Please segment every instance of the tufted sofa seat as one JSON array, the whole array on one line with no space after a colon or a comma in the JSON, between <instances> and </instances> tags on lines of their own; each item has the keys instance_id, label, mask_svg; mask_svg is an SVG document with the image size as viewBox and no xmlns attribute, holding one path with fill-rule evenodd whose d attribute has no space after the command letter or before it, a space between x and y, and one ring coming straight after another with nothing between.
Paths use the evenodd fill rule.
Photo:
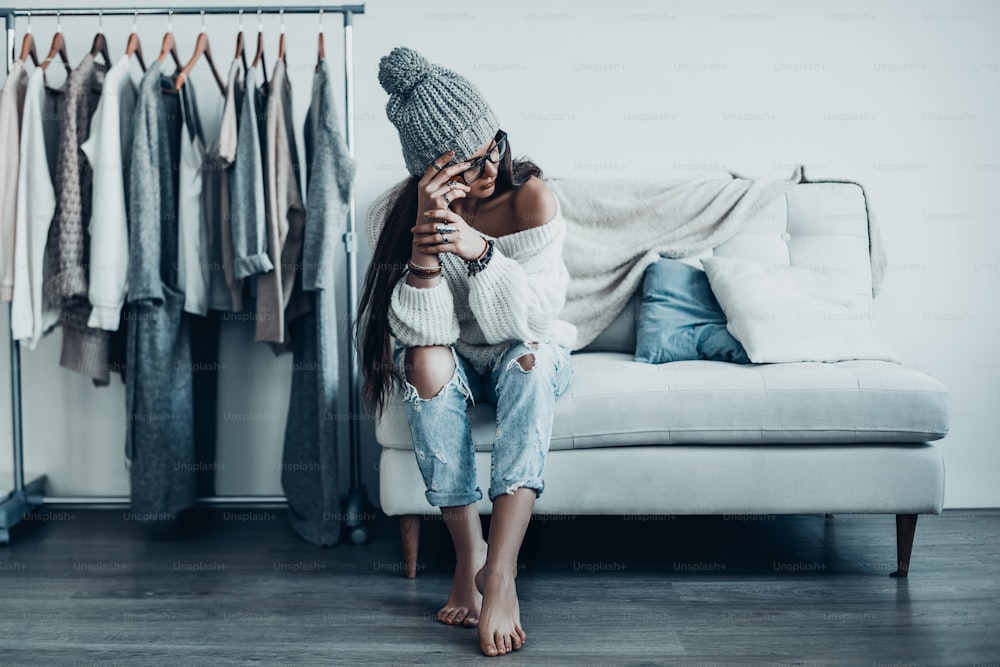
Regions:
<instances>
[{"instance_id":1,"label":"tufted sofa seat","mask_svg":"<svg viewBox=\"0 0 1000 667\"><path fill-rule=\"evenodd\" d=\"M636 293L611 325L587 347L573 353L573 383L557 403L544 489L534 508L537 514L721 514L888 513L897 515L897 575L907 575L917 514L941 512L944 492L944 466L940 448L930 443L946 436L949 426L949 390L936 380L906 365L870 360L739 365L713 361L686 361L652 365L633 361L640 294ZM862 317L873 320L868 206L861 186L846 182L798 183L728 241L704 254L740 258L780 265L831 267L849 272ZM380 446L380 505L388 515L400 515L408 577L415 575L420 514L439 511L426 503L402 402L395 395L375 427ZM488 484L490 450L496 426L494 406L479 403L469 409L481 486ZM478 506L483 514L491 511L486 498ZM683 260L699 267L698 256Z\"/></svg>"},{"instance_id":2,"label":"tufted sofa seat","mask_svg":"<svg viewBox=\"0 0 1000 667\"><path fill-rule=\"evenodd\" d=\"M814 363L741 365L708 361L682 361L659 365L635 363L629 353L593 352L573 355L574 374L571 389L557 402L550 451L611 447L692 444L713 445L918 443L942 438L947 432L948 390L938 382L905 366L877 361L845 361L832 364ZM401 404L393 404L378 437L382 447L412 452L409 429ZM495 407L484 402L468 408L474 443L478 452L490 452L496 423Z\"/></svg>"}]
</instances>

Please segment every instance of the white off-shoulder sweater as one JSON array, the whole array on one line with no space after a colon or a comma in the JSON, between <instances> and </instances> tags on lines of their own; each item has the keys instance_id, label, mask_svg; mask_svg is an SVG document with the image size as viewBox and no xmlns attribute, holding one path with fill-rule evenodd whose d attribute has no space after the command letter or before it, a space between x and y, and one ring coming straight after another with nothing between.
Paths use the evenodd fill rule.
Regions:
<instances>
[{"instance_id":1,"label":"white off-shoulder sweater","mask_svg":"<svg viewBox=\"0 0 1000 667\"><path fill-rule=\"evenodd\" d=\"M558 317L565 303L569 274L562 256L566 235L566 222L558 205L555 217L544 225L498 237L484 236L495 241L492 258L485 269L470 278L464 260L451 253L441 253L442 278L434 287L416 287L406 284L406 272L394 286L389 312L389 325L393 336L404 346L453 345L480 373L494 369L511 343L547 341L573 348L577 337L576 326ZM375 201L368 212L367 227L370 243L374 249L386 217L405 181Z\"/></svg>"}]
</instances>

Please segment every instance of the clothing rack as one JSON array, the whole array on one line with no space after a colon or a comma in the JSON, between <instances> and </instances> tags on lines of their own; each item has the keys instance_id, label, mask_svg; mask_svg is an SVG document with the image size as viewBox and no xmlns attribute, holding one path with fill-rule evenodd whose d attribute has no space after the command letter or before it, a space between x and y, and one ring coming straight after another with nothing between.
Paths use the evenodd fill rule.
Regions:
<instances>
[{"instance_id":1,"label":"clothing rack","mask_svg":"<svg viewBox=\"0 0 1000 667\"><path fill-rule=\"evenodd\" d=\"M350 156L354 157L353 116L353 15L365 13L364 3L347 5L300 5L171 7L62 8L22 9L7 7L0 8L0 15L4 15L6 30L6 71L10 73L15 57L16 41L15 18L20 17L62 16L106 16L236 14L242 10L247 14L341 14L343 18L344 40L345 108L345 139ZM101 506L128 506L129 496L46 497L45 492L46 475L41 476L26 483L24 471L20 371L20 343L10 335L13 470L14 488L8 495L0 499L0 545L9 543L9 529L24 519L33 511L46 505ZM360 433L358 420L353 418L349 421L350 484L345 511L344 525L351 529L352 540L359 545L367 540L367 531L362 519L366 501L360 475ZM348 313L355 312L357 300L357 241L355 214L355 198L352 192L349 203L346 230L342 237L347 257L347 279ZM269 505L285 503L285 496L250 495L246 496L211 496L198 498L198 505ZM349 375L348 403L351 416L358 414L359 394L359 375L352 335L346 337Z\"/></svg>"}]
</instances>

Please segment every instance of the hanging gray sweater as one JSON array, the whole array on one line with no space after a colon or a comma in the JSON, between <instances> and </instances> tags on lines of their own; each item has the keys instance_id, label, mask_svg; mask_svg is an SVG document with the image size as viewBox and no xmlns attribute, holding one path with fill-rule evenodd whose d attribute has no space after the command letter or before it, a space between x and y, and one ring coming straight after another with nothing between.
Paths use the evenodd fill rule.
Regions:
<instances>
[{"instance_id":1,"label":"hanging gray sweater","mask_svg":"<svg viewBox=\"0 0 1000 667\"><path fill-rule=\"evenodd\" d=\"M294 359L290 402L284 440L282 486L288 500L291 526L305 540L323 546L337 544L341 525L337 416L340 338L338 333L334 271L337 241L344 231L356 168L340 132L332 83L326 60L320 62L314 77L311 104L306 118L304 137L307 155L307 199L301 276L305 293L314 297L311 311L290 323Z\"/></svg>"},{"instance_id":2,"label":"hanging gray sweater","mask_svg":"<svg viewBox=\"0 0 1000 667\"><path fill-rule=\"evenodd\" d=\"M130 461L132 511L142 520L171 519L178 512L196 503L196 486L191 355L188 318L183 311L184 296L177 287L178 234L176 197L180 131L180 102L173 88L173 77L164 76L154 60L141 81L134 119L128 194L130 230L128 310L128 340L126 366L127 435L126 453Z\"/></svg>"},{"instance_id":3,"label":"hanging gray sweater","mask_svg":"<svg viewBox=\"0 0 1000 667\"><path fill-rule=\"evenodd\" d=\"M258 108L259 99L257 85L256 69L251 68L246 74L243 101L238 127L238 137L230 191L231 201L231 234L234 256L234 274L237 279L243 279L253 275L271 271L274 267L267 254L266 217L266 207L263 170L264 158L261 148L260 133L260 115L266 114L266 110Z\"/></svg>"}]
</instances>

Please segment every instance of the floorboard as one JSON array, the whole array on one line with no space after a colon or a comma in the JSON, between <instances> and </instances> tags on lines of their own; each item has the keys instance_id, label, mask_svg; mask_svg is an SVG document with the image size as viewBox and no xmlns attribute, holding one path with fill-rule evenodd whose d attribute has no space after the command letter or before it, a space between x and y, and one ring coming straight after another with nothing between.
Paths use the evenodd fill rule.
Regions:
<instances>
[{"instance_id":1,"label":"floorboard","mask_svg":"<svg viewBox=\"0 0 1000 667\"><path fill-rule=\"evenodd\" d=\"M565 665L800 665L894 667L934 665L1000 666L1000 511L953 511L919 518L909 579L889 578L895 566L894 517L877 515L706 517L539 517L531 524L521 556L518 584L528 645L514 655L489 659L480 654L474 630L443 626L433 619L448 590L453 559L446 529L437 517L423 521L417 580L403 578L397 518L381 517L370 524L370 543L321 549L299 540L289 529L283 509L197 509L174 524L151 527L131 521L123 510L58 510L33 515L13 532L12 544L0 548L0 667L19 665L438 665L487 663Z\"/></svg>"}]
</instances>

